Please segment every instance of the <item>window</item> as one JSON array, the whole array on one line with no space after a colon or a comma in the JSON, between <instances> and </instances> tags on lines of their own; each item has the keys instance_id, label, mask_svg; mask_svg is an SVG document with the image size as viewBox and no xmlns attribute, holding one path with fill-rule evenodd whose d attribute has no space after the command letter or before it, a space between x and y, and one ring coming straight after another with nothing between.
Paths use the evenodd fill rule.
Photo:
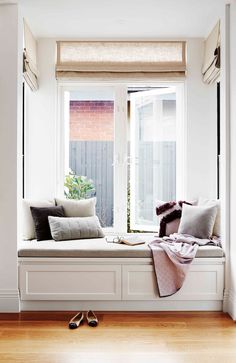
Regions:
<instances>
[{"instance_id":1,"label":"window","mask_svg":"<svg viewBox=\"0 0 236 363\"><path fill-rule=\"evenodd\" d=\"M90 196L95 195L97 199L96 206L97 214L103 227L113 227L113 214L114 204L113 197L114 193L113 184L114 134L114 98L113 89L100 87L94 88L85 87L79 88L75 91L69 92L69 158L67 158L69 169L79 176L85 176L94 183L95 191Z\"/></svg>"},{"instance_id":2,"label":"window","mask_svg":"<svg viewBox=\"0 0 236 363\"><path fill-rule=\"evenodd\" d=\"M87 197L95 195L97 199L96 211L102 226L123 234L128 231L158 231L157 218L155 212L156 200L171 200L184 197L184 184L183 161L184 149L183 100L183 84L179 83L174 84L168 83L163 84L147 85L102 84L66 85L62 83L59 87L60 91L61 127L58 149L59 153L59 178L58 182L60 193L63 193L65 175L71 171L79 176L83 176L93 183L95 189L89 192Z\"/></svg>"},{"instance_id":3,"label":"window","mask_svg":"<svg viewBox=\"0 0 236 363\"><path fill-rule=\"evenodd\" d=\"M176 93L175 88L169 87L158 89L131 94L130 100L131 104L131 179L130 183L131 187L131 228L140 230L153 229L156 224L156 216L155 212L156 200L160 200L167 201L176 199L176 97Z\"/></svg>"}]
</instances>

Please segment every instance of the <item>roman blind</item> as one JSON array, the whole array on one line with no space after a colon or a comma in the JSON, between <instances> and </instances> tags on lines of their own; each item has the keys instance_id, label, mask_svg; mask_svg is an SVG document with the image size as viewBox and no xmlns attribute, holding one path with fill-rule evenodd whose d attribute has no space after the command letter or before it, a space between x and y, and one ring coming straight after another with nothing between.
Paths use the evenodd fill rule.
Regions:
<instances>
[{"instance_id":1,"label":"roman blind","mask_svg":"<svg viewBox=\"0 0 236 363\"><path fill-rule=\"evenodd\" d=\"M131 74L138 73L159 73L159 74L183 76L186 70L185 42L179 41L158 41L142 42L114 41L116 42L106 41L101 42L95 41L84 42L82 41L57 41L57 51L56 78L71 78L76 77L82 74L100 73L123 74L127 73Z\"/></svg>"},{"instance_id":2,"label":"roman blind","mask_svg":"<svg viewBox=\"0 0 236 363\"><path fill-rule=\"evenodd\" d=\"M24 19L24 42L23 63L23 75L25 80L29 86L32 91L34 91L38 89L38 79L37 58L37 43L30 29Z\"/></svg>"},{"instance_id":3,"label":"roman blind","mask_svg":"<svg viewBox=\"0 0 236 363\"><path fill-rule=\"evenodd\" d=\"M219 77L220 73L220 22L219 20L205 41L205 45L204 60L202 69L203 81L206 83L211 84L215 82L215 80Z\"/></svg>"}]
</instances>

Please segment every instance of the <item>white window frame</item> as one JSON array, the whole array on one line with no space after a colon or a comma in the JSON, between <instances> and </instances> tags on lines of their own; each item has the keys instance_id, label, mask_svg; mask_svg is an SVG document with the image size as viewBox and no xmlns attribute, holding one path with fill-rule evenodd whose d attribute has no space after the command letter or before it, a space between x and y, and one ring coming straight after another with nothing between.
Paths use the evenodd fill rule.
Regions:
<instances>
[{"instance_id":1,"label":"white window frame","mask_svg":"<svg viewBox=\"0 0 236 363\"><path fill-rule=\"evenodd\" d=\"M185 158L186 152L186 137L185 116L184 103L185 93L184 95L185 84L184 80L172 81L163 81L157 80L155 81L148 79L126 81L128 80L109 80L109 82L105 80L89 79L85 81L58 81L57 86L57 116L58 122L56 128L56 153L57 157L56 170L56 190L57 196L64 197L64 182L65 172L68 171L69 149L69 113L64 101L66 95L68 96L70 91L75 91L78 87L95 86L93 87L105 86L114 88L114 98L115 102L114 113L114 199L114 221L113 228L105 228L105 233L127 233L127 167L128 163L127 144L128 127L127 116L127 91L129 87L137 86L138 87L157 87L172 86L178 88L178 93L175 97L181 97L177 103L177 111L178 119L182 120L179 124L179 128L177 128L178 136L182 141L177 145L178 151L178 155L181 155L176 166L181 174L181 180L177 179L177 198L185 198L185 189L186 179L185 168L186 162ZM157 231L158 227L152 230L153 232ZM148 231L147 225L144 230Z\"/></svg>"}]
</instances>

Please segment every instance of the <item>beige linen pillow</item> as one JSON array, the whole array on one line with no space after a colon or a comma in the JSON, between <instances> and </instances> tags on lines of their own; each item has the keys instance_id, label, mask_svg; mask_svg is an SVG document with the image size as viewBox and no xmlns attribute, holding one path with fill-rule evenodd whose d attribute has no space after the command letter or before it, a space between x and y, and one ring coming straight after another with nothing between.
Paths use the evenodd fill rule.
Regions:
<instances>
[{"instance_id":1,"label":"beige linen pillow","mask_svg":"<svg viewBox=\"0 0 236 363\"><path fill-rule=\"evenodd\" d=\"M207 206L212 206L216 205L217 207L217 212L215 222L213 229L213 235L219 237L221 234L221 209L220 200L211 200L200 197L199 197L198 201L198 205Z\"/></svg>"},{"instance_id":2,"label":"beige linen pillow","mask_svg":"<svg viewBox=\"0 0 236 363\"><path fill-rule=\"evenodd\" d=\"M100 238L105 236L100 225L99 220L97 216L87 217L57 217L49 216L48 219L52 237L55 241L70 240L79 239Z\"/></svg>"},{"instance_id":3,"label":"beige linen pillow","mask_svg":"<svg viewBox=\"0 0 236 363\"><path fill-rule=\"evenodd\" d=\"M211 237L212 235L214 225L217 211L217 206L190 206L183 203L182 211L182 215L178 231L178 233L191 235L198 238L207 239Z\"/></svg>"},{"instance_id":4,"label":"beige linen pillow","mask_svg":"<svg viewBox=\"0 0 236 363\"><path fill-rule=\"evenodd\" d=\"M96 198L92 198L80 200L76 200L64 199L57 198L55 199L57 207L58 206L63 206L65 213L66 217L88 217L93 216L97 213L95 213Z\"/></svg>"},{"instance_id":5,"label":"beige linen pillow","mask_svg":"<svg viewBox=\"0 0 236 363\"><path fill-rule=\"evenodd\" d=\"M36 238L35 231L35 227L31 212L30 207L50 207L55 206L55 201L53 200L35 200L23 199L22 202L22 238L25 240L31 240Z\"/></svg>"}]
</instances>

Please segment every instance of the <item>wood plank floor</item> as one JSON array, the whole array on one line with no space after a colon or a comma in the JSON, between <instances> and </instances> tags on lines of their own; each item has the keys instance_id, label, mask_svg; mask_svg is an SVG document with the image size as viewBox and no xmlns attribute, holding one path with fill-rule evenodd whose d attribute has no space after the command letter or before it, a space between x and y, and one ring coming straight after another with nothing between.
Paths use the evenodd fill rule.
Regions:
<instances>
[{"instance_id":1,"label":"wood plank floor","mask_svg":"<svg viewBox=\"0 0 236 363\"><path fill-rule=\"evenodd\" d=\"M51 363L91 363L163 363L212 363L236 363L236 326L229 316L223 313L101 313L97 314L99 319L99 327L91 328L85 323L79 328L75 330L69 330L67 326L68 320L73 316L73 312L26 312L18 314L0 314L0 362Z\"/></svg>"}]
</instances>

